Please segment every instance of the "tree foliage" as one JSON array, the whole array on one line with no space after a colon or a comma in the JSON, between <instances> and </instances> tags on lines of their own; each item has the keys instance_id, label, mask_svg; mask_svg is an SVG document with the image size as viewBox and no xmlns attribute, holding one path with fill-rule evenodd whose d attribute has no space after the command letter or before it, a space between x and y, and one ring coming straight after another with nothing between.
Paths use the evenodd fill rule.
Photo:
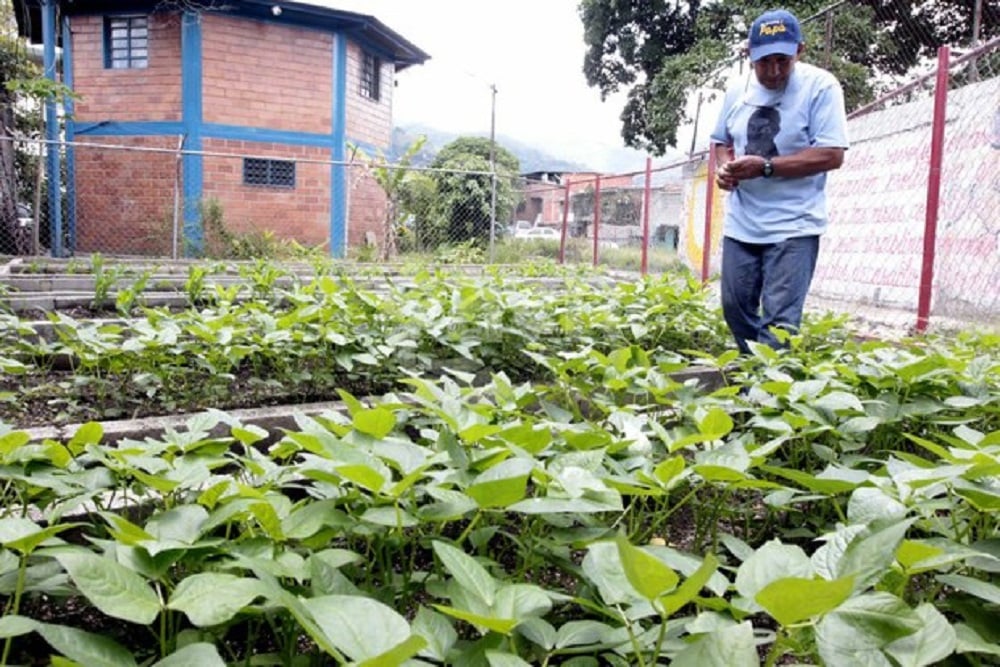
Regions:
<instances>
[{"instance_id":1,"label":"tree foliage","mask_svg":"<svg viewBox=\"0 0 1000 667\"><path fill-rule=\"evenodd\" d=\"M589 85L599 89L603 97L624 90L628 94L621 115L623 139L628 146L662 154L668 146L676 146L678 128L688 121L687 99L698 88L722 89L730 66L741 57L748 27L756 15L775 5L761 0L729 0L722 2L663 0L581 0L579 7L586 47L583 69ZM849 108L860 106L881 92L892 78L903 76L932 56L941 44L967 45L972 41L973 3L966 0L945 0L917 3L906 0L851 0L825 13L830 0L787 0L783 5L803 19L807 51L804 59L828 68L841 80ZM1000 34L1000 1L983 0L980 38L985 40Z\"/></svg>"},{"instance_id":2,"label":"tree foliage","mask_svg":"<svg viewBox=\"0 0 1000 667\"><path fill-rule=\"evenodd\" d=\"M446 224L445 238L450 242L474 241L485 246L490 238L493 207L491 165L490 157L492 154L496 172L496 202L495 218L498 224L504 223L511 217L518 200L516 186L519 175L519 161L510 151L482 137L460 137L442 148L431 165L436 171L432 172L437 185L438 205Z\"/></svg>"},{"instance_id":3,"label":"tree foliage","mask_svg":"<svg viewBox=\"0 0 1000 667\"><path fill-rule=\"evenodd\" d=\"M32 64L22 44L17 38L12 11L8 4L0 10L0 252L10 252L16 250L15 233L17 222L16 202L25 200L31 191L34 180L31 175L33 158L17 151L13 139L18 136L38 134L41 126L40 117L31 112L31 106L20 102L25 99L24 85L38 76L37 68Z\"/></svg>"}]
</instances>

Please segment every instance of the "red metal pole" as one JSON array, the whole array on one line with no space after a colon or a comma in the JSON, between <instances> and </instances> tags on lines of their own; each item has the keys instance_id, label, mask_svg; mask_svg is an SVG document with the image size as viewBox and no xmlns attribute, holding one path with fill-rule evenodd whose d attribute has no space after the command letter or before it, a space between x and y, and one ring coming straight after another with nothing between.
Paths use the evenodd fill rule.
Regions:
<instances>
[{"instance_id":1,"label":"red metal pole","mask_svg":"<svg viewBox=\"0 0 1000 667\"><path fill-rule=\"evenodd\" d=\"M564 189L564 197L561 236L559 255L559 264L565 264L565 251L568 232L568 218L570 207L570 178L567 177Z\"/></svg>"},{"instance_id":2,"label":"red metal pole","mask_svg":"<svg viewBox=\"0 0 1000 667\"><path fill-rule=\"evenodd\" d=\"M702 261L702 283L707 284L709 278L710 268L714 191L715 186L714 179L716 166L715 146L710 146L708 154L705 195L705 214Z\"/></svg>"},{"instance_id":3,"label":"red metal pole","mask_svg":"<svg viewBox=\"0 0 1000 667\"><path fill-rule=\"evenodd\" d=\"M595 180L594 214L593 227L593 265L595 268L598 264L598 247L601 203L601 178L598 173Z\"/></svg>"},{"instance_id":4,"label":"red metal pole","mask_svg":"<svg viewBox=\"0 0 1000 667\"><path fill-rule=\"evenodd\" d=\"M943 46L938 49L938 65L935 92L930 158L926 205L922 268L920 279L916 328L917 332L924 332L928 327L933 288L933 278L941 180L941 171L946 113L947 92L949 81L949 47Z\"/></svg>"},{"instance_id":5,"label":"red metal pole","mask_svg":"<svg viewBox=\"0 0 1000 667\"><path fill-rule=\"evenodd\" d=\"M641 275L646 277L648 270L649 226L650 206L651 194L651 177L652 161L651 157L647 157L646 164L644 190L643 208L641 262Z\"/></svg>"}]
</instances>

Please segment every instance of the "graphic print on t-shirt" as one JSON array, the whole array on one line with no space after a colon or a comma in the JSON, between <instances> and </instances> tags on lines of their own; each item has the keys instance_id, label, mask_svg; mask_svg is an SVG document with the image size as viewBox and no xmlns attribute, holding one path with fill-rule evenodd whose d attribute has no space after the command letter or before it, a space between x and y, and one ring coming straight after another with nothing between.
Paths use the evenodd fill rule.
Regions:
<instances>
[{"instance_id":1,"label":"graphic print on t-shirt","mask_svg":"<svg viewBox=\"0 0 1000 667\"><path fill-rule=\"evenodd\" d=\"M780 130L781 124L781 118L778 109L774 107L757 107L751 115L747 122L747 143L745 149L745 154L771 158L779 155L774 139Z\"/></svg>"}]
</instances>

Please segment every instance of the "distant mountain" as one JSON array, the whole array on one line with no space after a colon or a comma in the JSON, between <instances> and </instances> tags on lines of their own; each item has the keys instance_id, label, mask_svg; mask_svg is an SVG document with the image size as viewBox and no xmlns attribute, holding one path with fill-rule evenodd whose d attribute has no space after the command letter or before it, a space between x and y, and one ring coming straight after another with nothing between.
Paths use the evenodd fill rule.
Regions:
<instances>
[{"instance_id":1,"label":"distant mountain","mask_svg":"<svg viewBox=\"0 0 1000 667\"><path fill-rule=\"evenodd\" d=\"M553 148L542 149L524 142L499 134L496 142L519 159L521 173L542 172L599 172L603 174L619 174L643 171L647 155L638 150L593 142L581 142L565 147L565 154L572 152L574 157L570 159L553 155ZM394 127L389 159L396 161L419 136L425 135L428 141L413 161L414 166L428 166L442 147L461 136L469 136L419 124ZM683 157L679 151L671 151L666 155L654 160L654 165L674 162ZM473 136L487 136L481 132Z\"/></svg>"},{"instance_id":2,"label":"distant mountain","mask_svg":"<svg viewBox=\"0 0 1000 667\"><path fill-rule=\"evenodd\" d=\"M445 131L421 125L410 125L393 128L392 143L388 156L390 160L395 161L399 159L413 142L422 135L427 136L427 141L412 162L416 166L428 166L433 160L439 150L452 141L464 135ZM510 152L518 158L521 172L525 173L545 171L556 172L574 172L589 171L588 167L582 164L558 158L525 143L501 135L496 137L497 144Z\"/></svg>"}]
</instances>

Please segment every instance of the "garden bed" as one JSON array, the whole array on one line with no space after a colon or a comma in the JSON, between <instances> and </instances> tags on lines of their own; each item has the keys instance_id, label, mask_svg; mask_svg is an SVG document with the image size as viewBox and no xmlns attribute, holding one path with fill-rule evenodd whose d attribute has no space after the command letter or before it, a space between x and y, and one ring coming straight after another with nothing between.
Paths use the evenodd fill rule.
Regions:
<instances>
[{"instance_id":1,"label":"garden bed","mask_svg":"<svg viewBox=\"0 0 1000 667\"><path fill-rule=\"evenodd\" d=\"M227 288L185 308L128 309L115 322L53 314L51 337L12 314L3 321L0 355L7 397L0 427L0 466L5 514L0 520L0 593L7 598L0 629L6 657L29 663L57 654L81 664L216 664L527 665L736 665L793 662L819 665L989 663L1000 658L1000 527L1000 378L1000 343L994 338L961 335L949 340L860 341L835 318L812 317L788 350L737 358L716 313L696 284L668 279L622 281L553 270L544 287L507 275L414 274L374 292L343 276L241 285L238 299ZM59 402L84 395L92 417L73 410L31 424L21 406L28 393ZM153 414L192 413L128 426L106 421L115 408ZM286 407L261 414L232 409L269 396ZM55 355L70 360L73 370L49 385ZM296 404L321 394L337 403Z\"/></svg>"}]
</instances>

